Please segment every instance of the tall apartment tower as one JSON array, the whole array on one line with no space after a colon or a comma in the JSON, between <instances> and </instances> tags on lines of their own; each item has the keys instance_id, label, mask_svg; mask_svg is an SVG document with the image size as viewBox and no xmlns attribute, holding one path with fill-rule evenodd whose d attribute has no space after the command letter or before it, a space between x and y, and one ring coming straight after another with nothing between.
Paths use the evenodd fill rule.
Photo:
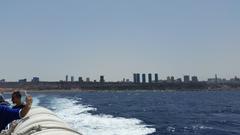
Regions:
<instances>
[{"instance_id":1,"label":"tall apartment tower","mask_svg":"<svg viewBox=\"0 0 240 135\"><path fill-rule=\"evenodd\" d=\"M169 76L167 76L167 82L171 82L171 77Z\"/></svg>"},{"instance_id":2,"label":"tall apartment tower","mask_svg":"<svg viewBox=\"0 0 240 135\"><path fill-rule=\"evenodd\" d=\"M192 76L192 82L198 82L198 80L197 76Z\"/></svg>"},{"instance_id":3,"label":"tall apartment tower","mask_svg":"<svg viewBox=\"0 0 240 135\"><path fill-rule=\"evenodd\" d=\"M79 82L83 82L83 81L82 77L79 77L78 80Z\"/></svg>"},{"instance_id":4,"label":"tall apartment tower","mask_svg":"<svg viewBox=\"0 0 240 135\"><path fill-rule=\"evenodd\" d=\"M67 83L68 81L68 75L66 75L65 80Z\"/></svg>"},{"instance_id":5,"label":"tall apartment tower","mask_svg":"<svg viewBox=\"0 0 240 135\"><path fill-rule=\"evenodd\" d=\"M103 74L101 77L100 75L100 82L103 83L105 82Z\"/></svg>"},{"instance_id":6,"label":"tall apartment tower","mask_svg":"<svg viewBox=\"0 0 240 135\"><path fill-rule=\"evenodd\" d=\"M218 81L218 78L216 73L215 75L215 83L219 82Z\"/></svg>"},{"instance_id":7,"label":"tall apartment tower","mask_svg":"<svg viewBox=\"0 0 240 135\"><path fill-rule=\"evenodd\" d=\"M142 83L146 83L146 74L142 74Z\"/></svg>"},{"instance_id":8,"label":"tall apartment tower","mask_svg":"<svg viewBox=\"0 0 240 135\"><path fill-rule=\"evenodd\" d=\"M159 82L158 81L158 75L159 74L155 73L155 83Z\"/></svg>"},{"instance_id":9,"label":"tall apartment tower","mask_svg":"<svg viewBox=\"0 0 240 135\"><path fill-rule=\"evenodd\" d=\"M148 82L151 83L152 83L152 74L150 72L148 75Z\"/></svg>"},{"instance_id":10,"label":"tall apartment tower","mask_svg":"<svg viewBox=\"0 0 240 135\"><path fill-rule=\"evenodd\" d=\"M133 75L133 82L136 83L137 81L137 74L135 72Z\"/></svg>"},{"instance_id":11,"label":"tall apartment tower","mask_svg":"<svg viewBox=\"0 0 240 135\"><path fill-rule=\"evenodd\" d=\"M174 82L175 81L174 76L171 76L170 80L171 78L171 82Z\"/></svg>"},{"instance_id":12,"label":"tall apartment tower","mask_svg":"<svg viewBox=\"0 0 240 135\"><path fill-rule=\"evenodd\" d=\"M190 81L190 76L189 75L185 75L184 77L184 81L185 83Z\"/></svg>"},{"instance_id":13,"label":"tall apartment tower","mask_svg":"<svg viewBox=\"0 0 240 135\"><path fill-rule=\"evenodd\" d=\"M140 75L141 74L137 73L137 78L136 82L139 83L140 83Z\"/></svg>"},{"instance_id":14,"label":"tall apartment tower","mask_svg":"<svg viewBox=\"0 0 240 135\"><path fill-rule=\"evenodd\" d=\"M74 82L74 76L71 76L71 82Z\"/></svg>"}]
</instances>

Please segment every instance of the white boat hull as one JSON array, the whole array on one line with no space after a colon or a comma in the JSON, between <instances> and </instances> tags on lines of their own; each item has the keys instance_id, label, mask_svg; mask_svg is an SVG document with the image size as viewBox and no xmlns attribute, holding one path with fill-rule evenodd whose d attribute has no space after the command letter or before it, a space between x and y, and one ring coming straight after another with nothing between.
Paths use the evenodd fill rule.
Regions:
<instances>
[{"instance_id":1,"label":"white boat hull","mask_svg":"<svg viewBox=\"0 0 240 135\"><path fill-rule=\"evenodd\" d=\"M68 124L67 124L55 114L51 111L45 108L37 106L38 107L32 107L29 112L24 118L20 120L16 127L14 129L12 133L13 135L17 134L15 135L82 135L68 126Z\"/></svg>"}]
</instances>

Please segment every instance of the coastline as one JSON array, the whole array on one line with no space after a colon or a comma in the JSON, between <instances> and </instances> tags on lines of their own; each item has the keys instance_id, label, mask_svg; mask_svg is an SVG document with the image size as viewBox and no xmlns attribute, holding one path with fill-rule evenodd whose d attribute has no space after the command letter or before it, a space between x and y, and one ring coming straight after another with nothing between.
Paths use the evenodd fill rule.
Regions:
<instances>
[{"instance_id":1,"label":"coastline","mask_svg":"<svg viewBox=\"0 0 240 135\"><path fill-rule=\"evenodd\" d=\"M197 92L204 91L202 92L207 91L240 91L240 88L232 88L228 89L224 88L212 89L181 89L169 89L163 90L151 89L153 90L143 89L127 90L97 90L91 89L93 90L87 89L89 90L79 89L50 89L33 90L17 89L4 89L0 88L0 92L7 93L11 93L16 90L23 91L21 92L27 91L29 93L43 93L41 92L48 93L61 92L65 93L72 92L127 92L125 91L130 92L184 92L195 91Z\"/></svg>"},{"instance_id":2,"label":"coastline","mask_svg":"<svg viewBox=\"0 0 240 135\"><path fill-rule=\"evenodd\" d=\"M0 91L5 92L11 92L15 90L34 92L54 92L58 91L65 92L71 91L72 92L79 92L84 91L82 92L89 91L87 92L96 91L129 91L148 91L152 90L159 91L212 91L233 90L240 90L240 83L231 83L227 84L213 83L210 84L205 82L195 82L183 83L185 82L177 83L162 82L160 83L133 83L111 82L106 82L102 83L98 82L40 82L36 83L30 82L23 83L15 82L6 82L4 83L0 83Z\"/></svg>"}]
</instances>

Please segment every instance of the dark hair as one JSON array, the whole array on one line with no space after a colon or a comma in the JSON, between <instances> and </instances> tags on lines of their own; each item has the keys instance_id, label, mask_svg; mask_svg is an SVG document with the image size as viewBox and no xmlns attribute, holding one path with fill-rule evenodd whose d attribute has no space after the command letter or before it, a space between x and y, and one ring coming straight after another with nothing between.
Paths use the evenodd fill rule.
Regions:
<instances>
[{"instance_id":1,"label":"dark hair","mask_svg":"<svg viewBox=\"0 0 240 135\"><path fill-rule=\"evenodd\" d=\"M21 94L20 91L15 91L11 94L14 95L19 98L21 98Z\"/></svg>"}]
</instances>

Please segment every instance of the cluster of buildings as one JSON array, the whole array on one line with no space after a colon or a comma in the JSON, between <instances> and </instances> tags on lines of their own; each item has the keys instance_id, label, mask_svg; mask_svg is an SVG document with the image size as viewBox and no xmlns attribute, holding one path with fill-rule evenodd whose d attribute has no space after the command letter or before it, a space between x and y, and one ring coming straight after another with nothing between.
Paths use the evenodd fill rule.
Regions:
<instances>
[{"instance_id":1,"label":"cluster of buildings","mask_svg":"<svg viewBox=\"0 0 240 135\"><path fill-rule=\"evenodd\" d=\"M143 73L134 73L133 76L132 80L123 78L125 79L122 80L117 82L130 83L179 83L200 82L197 76L194 76L184 75L183 78L176 78L173 76L167 76L166 79L159 79L159 74L157 73L151 74L153 73L147 73L149 74ZM90 78L88 77L84 78L80 76L76 81L74 78L74 76L70 76L66 75L65 78L65 80L61 80L58 82L81 82L79 83L86 82L97 82L104 83L106 82L105 79L103 75L100 75L99 80L90 80ZM210 84L230 83L240 83L240 79L236 76L235 77L228 80L223 78L218 78L216 74L214 78L210 78L206 81L201 81ZM24 79L20 79L19 78L18 83L24 83L29 82L36 83L40 82L40 81L39 77L33 77L30 82L26 78ZM6 82L6 80L1 78L0 83L2 83ZM110 80L109 82L111 82Z\"/></svg>"},{"instance_id":2,"label":"cluster of buildings","mask_svg":"<svg viewBox=\"0 0 240 135\"><path fill-rule=\"evenodd\" d=\"M36 83L41 81L40 80L39 77L33 77L31 81L32 83ZM25 79L21 79L17 81L20 83L26 83L27 81L26 77Z\"/></svg>"},{"instance_id":3,"label":"cluster of buildings","mask_svg":"<svg viewBox=\"0 0 240 135\"><path fill-rule=\"evenodd\" d=\"M154 83L169 82L169 83L180 82L178 83L182 82L182 79L180 78L175 79L174 76L169 76L165 79L167 80L159 80L159 77L157 73L154 74L150 73L147 74L143 73L142 74L138 73L134 73L133 76L133 82L136 83ZM190 82L198 82L198 77L196 76L192 76L190 81L190 77L189 75L185 75L183 78L183 82L187 83ZM154 75L154 79L153 77Z\"/></svg>"},{"instance_id":4,"label":"cluster of buildings","mask_svg":"<svg viewBox=\"0 0 240 135\"><path fill-rule=\"evenodd\" d=\"M71 78L70 76L71 80L69 80L69 76L67 74L65 77L65 82L70 82L75 82L74 77L75 76L71 76ZM81 77L78 77L78 82L91 82L89 77L86 78L86 81L83 80L83 77L79 76ZM99 82L104 83L105 81L103 74L102 76L101 74ZM64 82L63 80L60 80L60 82ZM97 82L97 80L92 81L95 82Z\"/></svg>"},{"instance_id":5,"label":"cluster of buildings","mask_svg":"<svg viewBox=\"0 0 240 135\"><path fill-rule=\"evenodd\" d=\"M12 88L31 89L29 90L35 89L39 90L62 89L77 89L100 90L122 90L151 89L157 90L176 89L218 89L225 88L223 89L232 88L240 88L240 78L236 77L229 80L218 78L216 74L214 78L210 78L206 81L199 81L197 76L193 76L185 75L181 78L176 78L173 76L169 76L164 79L159 79L159 75L157 73L151 74L153 73L134 73L132 80L126 79L125 78L121 81L114 82L112 81L105 81L104 75L100 75L99 80L92 80L88 77L83 79L83 77L78 77L78 79L74 80L74 76L70 76L66 75L64 80L48 82L46 81L40 81L39 77L34 77L29 81L26 79L21 79L16 82L6 82L5 79L0 80L0 88Z\"/></svg>"},{"instance_id":6,"label":"cluster of buildings","mask_svg":"<svg viewBox=\"0 0 240 135\"><path fill-rule=\"evenodd\" d=\"M239 79L236 75L234 78L231 78L228 80L224 78L221 78L217 77L217 76L216 74L214 78L209 78L207 81L207 83L212 84L217 84L215 83L219 84L232 83L240 83L240 77Z\"/></svg>"}]
</instances>

